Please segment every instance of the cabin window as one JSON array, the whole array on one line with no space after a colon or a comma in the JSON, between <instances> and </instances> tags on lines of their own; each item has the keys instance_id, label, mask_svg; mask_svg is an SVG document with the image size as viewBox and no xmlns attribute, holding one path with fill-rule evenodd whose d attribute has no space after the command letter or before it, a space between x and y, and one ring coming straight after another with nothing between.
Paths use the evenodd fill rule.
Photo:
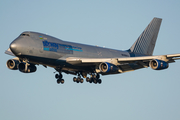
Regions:
<instances>
[{"instance_id":1,"label":"cabin window","mask_svg":"<svg viewBox=\"0 0 180 120\"><path fill-rule=\"evenodd\" d=\"M21 36L31 36L28 34L22 33Z\"/></svg>"}]
</instances>

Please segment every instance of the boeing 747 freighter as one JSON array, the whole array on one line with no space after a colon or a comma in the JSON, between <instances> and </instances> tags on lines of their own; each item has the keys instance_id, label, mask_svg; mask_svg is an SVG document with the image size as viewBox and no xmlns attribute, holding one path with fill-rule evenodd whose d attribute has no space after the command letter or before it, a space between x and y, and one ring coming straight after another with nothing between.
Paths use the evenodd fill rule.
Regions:
<instances>
[{"instance_id":1,"label":"boeing 747 freighter","mask_svg":"<svg viewBox=\"0 0 180 120\"><path fill-rule=\"evenodd\" d=\"M124 51L88 45L70 42L58 39L54 37L45 34L34 32L24 32L13 41L10 45L10 48L4 53L15 56L17 57L9 60L8 60L6 64L9 69L14 70L18 70L24 73L31 73L36 71L37 69L36 65L42 65L46 67L48 66L53 68L59 73L54 75L57 80L57 82L62 84L65 82L62 75L62 72L75 75L76 77L73 78L73 81L79 83L83 83L85 77L87 82L92 83L99 84L103 81L100 79L100 75L106 75L124 73L124 72L133 71L138 69L150 67L154 70L160 70L167 69L170 63L175 62L175 60L180 59L180 54L161 55L153 56L153 53L155 45L162 19L158 18L154 18L149 24L132 46L128 49Z\"/></svg>"}]
</instances>

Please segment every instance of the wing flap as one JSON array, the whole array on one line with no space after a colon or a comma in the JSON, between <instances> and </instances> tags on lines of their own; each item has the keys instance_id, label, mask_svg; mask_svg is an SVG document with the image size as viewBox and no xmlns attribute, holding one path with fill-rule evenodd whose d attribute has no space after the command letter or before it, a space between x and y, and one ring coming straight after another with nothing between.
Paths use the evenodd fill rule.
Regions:
<instances>
[{"instance_id":1,"label":"wing flap","mask_svg":"<svg viewBox=\"0 0 180 120\"><path fill-rule=\"evenodd\" d=\"M117 60L117 58L80 58L72 57L68 57L70 58L66 58L66 62L73 63L73 62L80 63L95 63L108 62Z\"/></svg>"}]
</instances>

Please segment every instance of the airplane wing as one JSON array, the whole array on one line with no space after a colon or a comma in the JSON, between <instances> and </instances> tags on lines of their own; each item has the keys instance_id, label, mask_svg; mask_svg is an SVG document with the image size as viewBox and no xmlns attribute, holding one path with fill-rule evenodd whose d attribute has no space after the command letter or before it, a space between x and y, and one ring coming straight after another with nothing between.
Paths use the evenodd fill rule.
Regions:
<instances>
[{"instance_id":1,"label":"airplane wing","mask_svg":"<svg viewBox=\"0 0 180 120\"><path fill-rule=\"evenodd\" d=\"M103 62L106 62L111 63L118 66L121 70L120 72L124 72L133 71L137 69L144 68L145 68L149 67L149 63L151 60L155 60L156 59L164 61L168 63L176 62L174 61L180 59L180 54L168 54L170 55L166 55L150 56L133 57L117 58L80 58L72 57L66 58L66 62L70 63L71 64L78 65L82 64L93 65L98 65Z\"/></svg>"},{"instance_id":2,"label":"airplane wing","mask_svg":"<svg viewBox=\"0 0 180 120\"><path fill-rule=\"evenodd\" d=\"M133 57L117 58L82 58L70 57L66 58L66 61L70 63L95 63L108 62L113 63L111 62L115 61L119 63L123 62L123 63L125 62L130 63L128 62L143 61L149 61L155 59L162 60L169 63L174 62L174 60L180 59L180 54L171 54L169 55L165 55L153 56L149 56Z\"/></svg>"}]
</instances>

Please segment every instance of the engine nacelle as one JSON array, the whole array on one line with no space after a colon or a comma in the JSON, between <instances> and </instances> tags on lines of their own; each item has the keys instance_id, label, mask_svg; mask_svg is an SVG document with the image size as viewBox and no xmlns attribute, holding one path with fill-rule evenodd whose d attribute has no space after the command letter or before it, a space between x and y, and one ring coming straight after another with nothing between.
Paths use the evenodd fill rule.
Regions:
<instances>
[{"instance_id":1,"label":"engine nacelle","mask_svg":"<svg viewBox=\"0 0 180 120\"><path fill-rule=\"evenodd\" d=\"M9 69L13 70L17 70L20 62L19 61L14 59L11 59L7 61L6 65Z\"/></svg>"},{"instance_id":2,"label":"engine nacelle","mask_svg":"<svg viewBox=\"0 0 180 120\"><path fill-rule=\"evenodd\" d=\"M156 60L151 60L149 63L149 65L152 69L157 70L161 70L166 69L170 66L169 65L167 62L160 60L154 59Z\"/></svg>"},{"instance_id":3,"label":"engine nacelle","mask_svg":"<svg viewBox=\"0 0 180 120\"><path fill-rule=\"evenodd\" d=\"M117 72L118 71L118 67L116 65L106 62L104 62L100 64L99 67L100 71L104 73L108 73L108 72L112 73L113 72Z\"/></svg>"},{"instance_id":4,"label":"engine nacelle","mask_svg":"<svg viewBox=\"0 0 180 120\"><path fill-rule=\"evenodd\" d=\"M31 73L36 71L37 69L35 65L34 64L30 64L27 66L27 70L26 67L26 63L20 63L19 66L19 71L25 73Z\"/></svg>"}]
</instances>

